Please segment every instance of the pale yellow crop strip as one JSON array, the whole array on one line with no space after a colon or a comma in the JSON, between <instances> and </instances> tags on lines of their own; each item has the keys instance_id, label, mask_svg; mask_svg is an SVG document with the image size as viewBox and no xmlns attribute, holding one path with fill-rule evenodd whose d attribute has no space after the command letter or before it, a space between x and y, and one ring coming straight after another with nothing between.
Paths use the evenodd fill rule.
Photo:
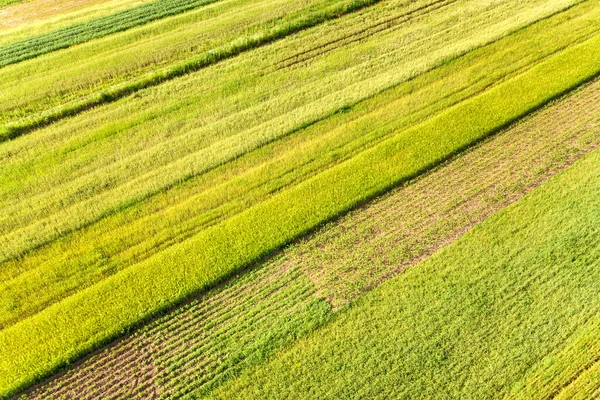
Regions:
<instances>
[{"instance_id":1,"label":"pale yellow crop strip","mask_svg":"<svg viewBox=\"0 0 600 400\"><path fill-rule=\"evenodd\" d=\"M32 60L0 69L0 107L2 123L24 117L31 118L31 114L62 105L80 101L88 95L154 71L169 64L206 51L235 37L254 27L322 2L318 0L308 2L293 2L289 0L251 1L243 0L217 2L197 10L154 22L147 25ZM22 81L16 97L15 81Z\"/></svg>"},{"instance_id":2,"label":"pale yellow crop strip","mask_svg":"<svg viewBox=\"0 0 600 400\"><path fill-rule=\"evenodd\" d=\"M170 141L164 141L150 152L144 151L139 154L144 157L135 161L131 157L110 167L114 172L106 175L106 169L99 175L90 175L84 180L80 179L67 184L72 188L58 187L52 191L8 206L6 211L10 218L3 221L5 231L23 224L33 223L3 236L5 254L18 254L25 249L80 226L92 222L119 205L142 198L153 192L170 186L185 176L199 174L212 167L277 138L297 126L326 115L334 109L347 103L359 100L411 76L420 70L426 70L430 64L455 54L456 50L442 41L440 45L443 51L433 53L409 67L376 57L372 58L370 66L360 65L336 74L336 79L326 83L318 81L297 92L288 91L288 97L309 99L315 95L324 96L303 106L297 102L286 102L276 98L271 102L262 102L259 110L244 113L243 118L233 125L225 119L226 125L214 125L208 132L216 132L217 128L232 127L237 130L250 121L257 119L259 123L264 112L274 106L278 113L285 112L280 116L271 111L271 120L230 137L187 156L195 147L189 142L199 135L195 129ZM510 24L500 23L482 32L481 27L471 23L469 32L477 37L467 37L463 45L468 49L479 43L491 40L503 35L512 26L517 26L565 4L561 2L554 5L545 4L526 10L510 19ZM138 171L147 170L148 163L159 166L152 171L93 197L80 201L83 187L89 192L90 183L95 182L102 188L108 182L115 185L115 179L119 174L123 177L139 175ZM53 214L49 206L53 202L63 208L72 201L77 201L65 211ZM52 215L44 220L33 221L34 215ZM336 59L330 57L331 62L341 67ZM385 71L376 75L374 68ZM194 75L201 79L205 76L200 73ZM286 72L286 79L295 77ZM514 13L513 9L506 8L506 12ZM341 88L339 82L347 82ZM176 159L170 165L168 159ZM194 90L203 90L195 85ZM71 201L67 196L72 192ZM250 138L254 144L247 143ZM181 88L177 87L180 96Z\"/></svg>"}]
</instances>

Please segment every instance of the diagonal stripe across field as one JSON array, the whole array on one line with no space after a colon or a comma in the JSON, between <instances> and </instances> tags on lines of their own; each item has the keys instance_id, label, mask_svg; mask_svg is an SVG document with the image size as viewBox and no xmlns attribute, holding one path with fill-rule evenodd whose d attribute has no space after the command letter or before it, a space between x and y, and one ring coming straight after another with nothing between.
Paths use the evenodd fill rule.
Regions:
<instances>
[{"instance_id":1,"label":"diagonal stripe across field","mask_svg":"<svg viewBox=\"0 0 600 400\"><path fill-rule=\"evenodd\" d=\"M46 33L41 35L0 46L0 68L55 51L121 31L156 20L188 11L209 4L215 0L155 0L154 2L142 5L82 23L74 24L56 31Z\"/></svg>"},{"instance_id":2,"label":"diagonal stripe across field","mask_svg":"<svg viewBox=\"0 0 600 400\"><path fill-rule=\"evenodd\" d=\"M411 183L325 227L300 243L285 250L274 258L164 316L119 342L106 348L28 394L29 398L58 398L74 396L83 398L132 396L178 398L190 395L206 395L242 370L263 360L276 349L328 321L333 311L344 306L368 289L428 256L442 246L454 240L489 215L515 201L586 153L600 146L600 82L596 81L549 106L455 159Z\"/></svg>"}]
</instances>

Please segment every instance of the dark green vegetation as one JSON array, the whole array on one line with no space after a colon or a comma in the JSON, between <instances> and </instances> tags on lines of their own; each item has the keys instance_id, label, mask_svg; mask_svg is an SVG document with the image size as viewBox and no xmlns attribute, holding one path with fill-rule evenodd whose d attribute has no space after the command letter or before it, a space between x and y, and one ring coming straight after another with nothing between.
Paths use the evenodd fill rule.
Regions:
<instances>
[{"instance_id":1,"label":"dark green vegetation","mask_svg":"<svg viewBox=\"0 0 600 400\"><path fill-rule=\"evenodd\" d=\"M155 2L143 5L83 23L77 24L35 37L0 46L0 68L45 54L79 44L114 33L123 31L139 25L177 14L212 3L218 0L156 0Z\"/></svg>"},{"instance_id":2,"label":"dark green vegetation","mask_svg":"<svg viewBox=\"0 0 600 400\"><path fill-rule=\"evenodd\" d=\"M232 0L216 2L0 69L0 107L6 140L0 146L0 394L7 395L31 384L146 321L250 268L286 245L360 205L435 168L557 98L593 79L600 71L599 1L593 0L516 1L430 0ZM290 270L300 280L280 278L288 284L272 289L283 296L266 301L265 307L282 307L259 332L265 335L265 343L244 354L201 341L214 359L197 364L198 350L176 359L150 351L167 383L147 386L171 391L166 397L211 390L245 368L262 362L280 346L329 318L328 299L335 309L402 268L374 273L339 269L334 277L349 284L331 286L317 275ZM113 15L118 4L97 4L56 22L60 26L70 19L92 23L85 15ZM309 309L309 318L285 313L295 297ZM241 316L230 321L233 331L246 332ZM201 365L176 382L182 365ZM233 347L253 338L242 333L230 342ZM428 244L430 253L450 238ZM231 331L216 321L214 333ZM268 339L276 324L281 324L282 332ZM55 22L41 21L40 32ZM532 177L532 185L551 173ZM517 198L529 188L513 189ZM577 155L587 151L570 144ZM567 155L561 167L574 158ZM458 225L467 230L473 223Z\"/></svg>"}]
</instances>

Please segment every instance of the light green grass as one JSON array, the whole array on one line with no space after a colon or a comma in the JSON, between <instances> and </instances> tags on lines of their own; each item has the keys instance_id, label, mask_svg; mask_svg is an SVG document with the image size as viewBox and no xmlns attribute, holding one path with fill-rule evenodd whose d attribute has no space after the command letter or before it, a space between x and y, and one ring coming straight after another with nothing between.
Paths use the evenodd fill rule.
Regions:
<instances>
[{"instance_id":1,"label":"light green grass","mask_svg":"<svg viewBox=\"0 0 600 400\"><path fill-rule=\"evenodd\" d=\"M206 230L182 243L78 293L22 322L0 332L0 388L3 395L9 394L102 342L113 337L140 320L170 305L219 281L233 272L341 213L401 182L494 132L526 113L600 72L600 35L549 58L521 75L480 95L451 108L437 116L358 155L215 226Z\"/></svg>"},{"instance_id":2,"label":"light green grass","mask_svg":"<svg viewBox=\"0 0 600 400\"><path fill-rule=\"evenodd\" d=\"M124 210L22 257L3 264L0 273L0 327L5 328L72 294L146 259L268 198L278 191L292 187L397 132L404 130L442 110L472 96L533 65L555 51L577 40L581 36L574 34L582 21L573 18L585 14L584 25L588 25L589 15L573 9L444 65L348 109L310 127L295 133L208 173ZM555 40L558 33L563 40Z\"/></svg>"},{"instance_id":3,"label":"light green grass","mask_svg":"<svg viewBox=\"0 0 600 400\"><path fill-rule=\"evenodd\" d=\"M280 398L326 399L353 398L487 398L549 398L590 362L599 357L600 286L600 151L595 151L517 203L493 216L451 245L424 262L369 293L339 315L333 323L275 357L271 362L248 373L221 391L218 397L227 399Z\"/></svg>"}]
</instances>

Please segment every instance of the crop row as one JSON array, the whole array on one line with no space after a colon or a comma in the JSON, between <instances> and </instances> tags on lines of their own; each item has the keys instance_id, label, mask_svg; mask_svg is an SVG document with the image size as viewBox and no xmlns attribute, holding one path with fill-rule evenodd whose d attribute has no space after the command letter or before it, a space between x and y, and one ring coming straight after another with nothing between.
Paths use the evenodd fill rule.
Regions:
<instances>
[{"instance_id":1,"label":"crop row","mask_svg":"<svg viewBox=\"0 0 600 400\"><path fill-rule=\"evenodd\" d=\"M274 193L293 186L377 143L395 132L405 129L451 105L470 97L536 62L540 58L530 58L529 49L521 47L527 35L516 35L410 81L306 129L198 178L62 239L23 258L4 263L1 275L4 281L0 305L4 304L1 323L5 327L121 270L144 260L268 198ZM557 32L558 26L552 31L540 28L544 38L532 33L534 43L550 43L554 46L563 46L547 32ZM537 57L542 57L557 49L550 46Z\"/></svg>"},{"instance_id":2,"label":"crop row","mask_svg":"<svg viewBox=\"0 0 600 400\"><path fill-rule=\"evenodd\" d=\"M189 73L297 32L374 4L381 0L365 0L355 1L341 0L313 1L301 3L284 0L260 2L244 0L235 2L226 2L215 7L203 9L152 25L111 37L104 41L90 43L36 62L0 71L4 84L0 105L5 124L0 140L13 138L35 128L88 109L93 106L116 100L127 95ZM19 96L14 96L14 88L10 83L23 77L27 77L27 83L20 86ZM62 70L55 67L61 65Z\"/></svg>"},{"instance_id":3,"label":"crop row","mask_svg":"<svg viewBox=\"0 0 600 400\"><path fill-rule=\"evenodd\" d=\"M0 47L0 68L58 50L99 38L140 25L207 5L218 0L157 0L151 3L145 4L85 22L71 25L61 29L1 46Z\"/></svg>"},{"instance_id":4,"label":"crop row","mask_svg":"<svg viewBox=\"0 0 600 400\"><path fill-rule=\"evenodd\" d=\"M123 341L93 357L30 394L30 398L63 398L75 393L84 398L114 397L126 389L129 396L136 394L147 396L157 392L166 398L205 395L250 366L261 362L262 357L249 358L269 348L268 353L282 344L277 338L298 338L313 327L322 325L328 312L320 308L304 308L294 311L294 307L308 305L306 295L315 296L315 288L306 280L307 275L316 287L316 294L331 300L340 307L391 274L417 262L426 254L448 242L480 220L517 199L579 157L600 144L599 115L600 82L595 82L500 134L437 170L332 224L303 242L285 250L283 254L235 278L225 286L214 290L158 319ZM122 383L123 376L139 376L144 382L135 387ZM154 373L147 375L141 365L150 365ZM298 322L289 326L290 317Z\"/></svg>"},{"instance_id":5,"label":"crop row","mask_svg":"<svg viewBox=\"0 0 600 400\"><path fill-rule=\"evenodd\" d=\"M106 351L100 356L90 359L84 368L63 375L58 385L49 384L34 391L30 396L34 398L40 396L64 397L74 393L87 398L110 395L115 397L122 389L121 385L123 377L137 372L140 357L146 352L151 355L147 361L155 372L143 384L135 388L130 387L128 394L149 395L147 391L158 391L162 397L179 398L202 387L205 391L238 374L243 368L261 361L273 350L316 324L322 324L328 312L325 304L313 297L314 290L308 280L299 274L297 269L288 269L280 262L251 271L234 280L223 288L212 291L178 311L159 319L135 334L137 345L127 340ZM105 373L101 371L126 371L122 374Z\"/></svg>"}]
</instances>

